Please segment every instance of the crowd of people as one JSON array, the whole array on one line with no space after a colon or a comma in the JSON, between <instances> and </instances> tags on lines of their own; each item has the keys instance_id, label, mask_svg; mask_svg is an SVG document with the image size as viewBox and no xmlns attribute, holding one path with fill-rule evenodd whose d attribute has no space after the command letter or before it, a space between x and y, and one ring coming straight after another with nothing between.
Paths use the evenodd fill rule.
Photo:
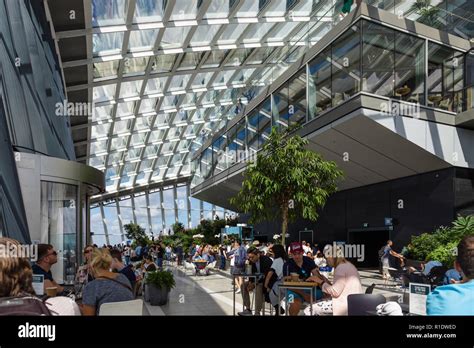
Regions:
<instances>
[{"instance_id":1,"label":"crowd of people","mask_svg":"<svg viewBox=\"0 0 474 348\"><path fill-rule=\"evenodd\" d=\"M37 298L32 283L33 274L44 276L44 293L49 294L48 290L54 289L58 296L48 297L44 303L50 312L57 315L97 315L102 304L106 303L132 300L138 295L147 273L163 268L163 262L175 261L177 265L187 262L206 262L205 274L212 268L224 270L228 263L235 280L236 292L241 293L244 309L239 315L261 315L265 301L272 304L277 315L284 314L279 302L279 286L285 281L309 281L317 285L312 290L292 289L288 294L288 315L298 315L302 309L305 315L348 315L348 295L363 293L358 269L344 255L343 248L338 245L327 245L321 250L315 245L308 256L308 243L292 242L288 249L279 244L234 241L231 245L192 244L186 252L179 246L164 245L161 241L149 246L144 245L133 248L129 245L107 246L100 248L96 245L87 245L83 250L84 264L78 268L76 279L76 299L68 297L67 289L56 282L51 271L58 260L58 253L51 244L39 244L36 262L32 263L26 258L0 258L0 298L21 297L31 300ZM453 268L444 274L444 285L438 286L428 296L427 315L474 315L472 304L474 289L474 235L463 237L457 248L458 253ZM406 283L420 281L419 277L428 276L441 264L435 261L422 262L418 268L408 265L408 260L403 254L393 251L393 241L388 241L381 253L383 273L393 265L393 259L403 268ZM19 245L17 241L0 237L0 245ZM255 291L255 307L252 313L250 293ZM251 278L244 276L249 272L260 276ZM304 306L310 302L310 297L315 300L312 306Z\"/></svg>"}]
</instances>

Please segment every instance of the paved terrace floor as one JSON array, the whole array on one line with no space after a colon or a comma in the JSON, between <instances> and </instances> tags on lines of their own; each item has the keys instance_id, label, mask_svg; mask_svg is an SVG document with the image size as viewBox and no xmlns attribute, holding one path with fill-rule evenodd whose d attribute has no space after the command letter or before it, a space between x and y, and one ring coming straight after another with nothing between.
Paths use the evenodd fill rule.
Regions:
<instances>
[{"instance_id":1,"label":"paved terrace floor","mask_svg":"<svg viewBox=\"0 0 474 348\"><path fill-rule=\"evenodd\" d=\"M150 315L233 315L233 293L232 280L229 271L212 270L210 276L195 276L193 270L172 265L165 267L173 272L177 286L171 291L169 303L163 306L152 306L146 302L146 307ZM389 301L396 301L405 293L391 283L384 287L384 281L377 270L370 269L368 270L359 270L360 276L364 291L369 286L374 283L376 284L373 294L383 294ZM236 312L242 311L242 298L240 294L236 294ZM270 315L269 308L269 303L266 306L266 315ZM404 297L404 302L407 303L407 291Z\"/></svg>"}]
</instances>

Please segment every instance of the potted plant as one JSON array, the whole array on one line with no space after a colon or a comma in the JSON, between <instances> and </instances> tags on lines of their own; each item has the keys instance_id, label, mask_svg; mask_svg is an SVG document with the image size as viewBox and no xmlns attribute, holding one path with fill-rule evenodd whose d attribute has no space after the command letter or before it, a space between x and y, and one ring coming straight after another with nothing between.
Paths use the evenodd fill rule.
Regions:
<instances>
[{"instance_id":1,"label":"potted plant","mask_svg":"<svg viewBox=\"0 0 474 348\"><path fill-rule=\"evenodd\" d=\"M148 299L151 305L162 305L166 304L169 300L169 294L172 288L175 287L175 282L174 277L172 273L168 271L164 271L157 270L148 273L146 277L145 284L146 288L145 291Z\"/></svg>"}]
</instances>

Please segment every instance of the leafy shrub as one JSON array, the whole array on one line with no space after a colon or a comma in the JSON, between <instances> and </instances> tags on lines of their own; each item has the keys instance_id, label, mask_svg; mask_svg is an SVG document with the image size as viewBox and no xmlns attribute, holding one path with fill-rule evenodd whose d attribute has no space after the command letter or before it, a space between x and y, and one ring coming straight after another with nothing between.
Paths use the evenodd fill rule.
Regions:
<instances>
[{"instance_id":1,"label":"leafy shrub","mask_svg":"<svg viewBox=\"0 0 474 348\"><path fill-rule=\"evenodd\" d=\"M427 261L434 260L442 262L447 267L451 268L455 259L453 251L464 236L474 234L474 215L470 215L465 217L459 216L453 221L452 226L448 227L440 226L433 234L425 233L418 236L413 236L411 240L409 251L415 259Z\"/></svg>"},{"instance_id":2,"label":"leafy shrub","mask_svg":"<svg viewBox=\"0 0 474 348\"><path fill-rule=\"evenodd\" d=\"M175 286L175 282L174 277L172 273L168 271L162 271L156 270L158 271L153 271L148 273L146 279L146 283L149 284L155 285L157 287L171 289Z\"/></svg>"}]
</instances>

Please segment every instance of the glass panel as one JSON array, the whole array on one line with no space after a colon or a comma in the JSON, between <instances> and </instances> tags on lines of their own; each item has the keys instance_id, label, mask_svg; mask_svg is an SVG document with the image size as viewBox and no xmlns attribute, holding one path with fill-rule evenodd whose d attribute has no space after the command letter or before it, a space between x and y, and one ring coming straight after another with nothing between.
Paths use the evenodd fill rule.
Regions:
<instances>
[{"instance_id":1,"label":"glass panel","mask_svg":"<svg viewBox=\"0 0 474 348\"><path fill-rule=\"evenodd\" d=\"M77 204L78 190L77 186L51 182L41 181L41 241L53 245L56 252L58 263L51 270L54 278L57 283L73 284L76 272L78 246L77 245Z\"/></svg>"},{"instance_id":2,"label":"glass panel","mask_svg":"<svg viewBox=\"0 0 474 348\"><path fill-rule=\"evenodd\" d=\"M149 49L153 47L157 37L158 33L158 29L149 29L147 30L143 29L138 30L132 30L130 34L129 43L129 51L135 51Z\"/></svg>"},{"instance_id":3,"label":"glass panel","mask_svg":"<svg viewBox=\"0 0 474 348\"><path fill-rule=\"evenodd\" d=\"M228 70L226 71L221 71L217 76L213 82L212 85L215 86L219 86L226 85L230 82L230 78L231 78L235 71L233 70Z\"/></svg>"},{"instance_id":4,"label":"glass panel","mask_svg":"<svg viewBox=\"0 0 474 348\"><path fill-rule=\"evenodd\" d=\"M232 56L228 58L230 59L225 63L225 66L239 66L243 64L243 63L251 53L254 49L247 48L243 48L241 49L237 49L233 51Z\"/></svg>"},{"instance_id":5,"label":"glass panel","mask_svg":"<svg viewBox=\"0 0 474 348\"><path fill-rule=\"evenodd\" d=\"M176 48L180 48L185 40L190 29L190 25L185 27L170 27L166 28L162 39L160 43L160 48L165 49Z\"/></svg>"},{"instance_id":6,"label":"glass panel","mask_svg":"<svg viewBox=\"0 0 474 348\"><path fill-rule=\"evenodd\" d=\"M271 122L272 121L271 116L271 99L267 98L262 105L260 109L260 114L258 126L258 133L261 134L262 138L261 137L260 147L262 147L264 142L267 140L270 134L272 125Z\"/></svg>"},{"instance_id":7,"label":"glass panel","mask_svg":"<svg viewBox=\"0 0 474 348\"><path fill-rule=\"evenodd\" d=\"M92 121L102 120L111 118L111 115L113 107L112 105L106 105L104 106L99 106L94 108L94 111L92 117Z\"/></svg>"},{"instance_id":8,"label":"glass panel","mask_svg":"<svg viewBox=\"0 0 474 348\"><path fill-rule=\"evenodd\" d=\"M268 4L268 6L264 15L266 17L274 17L278 16L280 17L285 15L287 8L287 1L273 1Z\"/></svg>"},{"instance_id":9,"label":"glass panel","mask_svg":"<svg viewBox=\"0 0 474 348\"><path fill-rule=\"evenodd\" d=\"M94 63L93 66L93 73L94 79L106 77L108 77L112 78L117 77L118 66L119 64L119 60L115 60L113 61Z\"/></svg>"},{"instance_id":10,"label":"glass panel","mask_svg":"<svg viewBox=\"0 0 474 348\"><path fill-rule=\"evenodd\" d=\"M94 27L103 26L117 25L124 24L127 13L128 1L126 0L92 0L92 24Z\"/></svg>"},{"instance_id":11,"label":"glass panel","mask_svg":"<svg viewBox=\"0 0 474 348\"><path fill-rule=\"evenodd\" d=\"M146 113L155 111L156 101L157 103L158 98L153 98L149 99L142 99L141 102L140 106L139 113Z\"/></svg>"},{"instance_id":12,"label":"glass panel","mask_svg":"<svg viewBox=\"0 0 474 348\"><path fill-rule=\"evenodd\" d=\"M199 25L196 30L191 40L190 45L193 46L202 46L209 45L220 28L222 26L218 25Z\"/></svg>"},{"instance_id":13,"label":"glass panel","mask_svg":"<svg viewBox=\"0 0 474 348\"><path fill-rule=\"evenodd\" d=\"M124 98L138 96L140 92L142 81L140 80L136 80L138 81L122 82L120 89L120 98Z\"/></svg>"},{"instance_id":14,"label":"glass panel","mask_svg":"<svg viewBox=\"0 0 474 348\"><path fill-rule=\"evenodd\" d=\"M169 91L183 90L185 89L188 83L191 76L192 75L188 74L186 75L176 75L173 77L169 86Z\"/></svg>"},{"instance_id":15,"label":"glass panel","mask_svg":"<svg viewBox=\"0 0 474 348\"><path fill-rule=\"evenodd\" d=\"M97 86L93 88L93 99L95 103L97 103L114 99L116 86L115 84L113 84L109 85Z\"/></svg>"},{"instance_id":16,"label":"glass panel","mask_svg":"<svg viewBox=\"0 0 474 348\"><path fill-rule=\"evenodd\" d=\"M288 112L290 125L295 124L299 124L304 123L306 119L307 103L306 93L307 79L306 69L305 68L299 72L294 78L289 81L289 110Z\"/></svg>"},{"instance_id":17,"label":"glass panel","mask_svg":"<svg viewBox=\"0 0 474 348\"><path fill-rule=\"evenodd\" d=\"M205 19L226 18L228 18L227 17L229 13L229 0L212 0L211 3L204 16L204 20Z\"/></svg>"},{"instance_id":18,"label":"glass panel","mask_svg":"<svg viewBox=\"0 0 474 348\"><path fill-rule=\"evenodd\" d=\"M282 23L278 25L277 25L272 29L267 38L267 41L281 41L285 40L290 33L301 23L299 22L289 22L285 23Z\"/></svg>"},{"instance_id":19,"label":"glass panel","mask_svg":"<svg viewBox=\"0 0 474 348\"><path fill-rule=\"evenodd\" d=\"M259 117L259 113L257 109L254 109L247 117L248 120L247 125L247 141L248 147L251 152L256 152L260 149L258 129Z\"/></svg>"},{"instance_id":20,"label":"glass panel","mask_svg":"<svg viewBox=\"0 0 474 348\"><path fill-rule=\"evenodd\" d=\"M410 102L424 104L424 93L425 63L424 46L425 40L407 34L396 32L395 51L395 96L399 98Z\"/></svg>"},{"instance_id":21,"label":"glass panel","mask_svg":"<svg viewBox=\"0 0 474 348\"><path fill-rule=\"evenodd\" d=\"M177 55L158 55L153 58L154 60L152 64L152 69L151 73L157 73L170 72L172 69L175 59Z\"/></svg>"},{"instance_id":22,"label":"glass panel","mask_svg":"<svg viewBox=\"0 0 474 348\"><path fill-rule=\"evenodd\" d=\"M118 103L116 114L116 117L123 117L132 115L134 110L135 104L135 102L133 101L131 102L126 102Z\"/></svg>"},{"instance_id":23,"label":"glass panel","mask_svg":"<svg viewBox=\"0 0 474 348\"><path fill-rule=\"evenodd\" d=\"M240 36L246 28L248 24L228 24L225 29L221 36L217 41L218 44L230 44L235 43L235 42Z\"/></svg>"},{"instance_id":24,"label":"glass panel","mask_svg":"<svg viewBox=\"0 0 474 348\"><path fill-rule=\"evenodd\" d=\"M309 98L310 111L309 115L310 119L315 118L318 114L331 107L331 74L330 53L330 49L327 49L319 54L313 61L309 63L309 73L310 73L308 86L309 86Z\"/></svg>"},{"instance_id":25,"label":"glass panel","mask_svg":"<svg viewBox=\"0 0 474 348\"><path fill-rule=\"evenodd\" d=\"M185 54L177 70L188 70L195 69L199 63L200 60L203 54L199 52L190 52Z\"/></svg>"},{"instance_id":26,"label":"glass panel","mask_svg":"<svg viewBox=\"0 0 474 348\"><path fill-rule=\"evenodd\" d=\"M149 22L162 21L163 11L163 1L137 0L136 5L134 16L134 23L140 23Z\"/></svg>"},{"instance_id":27,"label":"glass panel","mask_svg":"<svg viewBox=\"0 0 474 348\"><path fill-rule=\"evenodd\" d=\"M255 53L246 61L246 64L252 65L253 64L262 64L270 55L274 50L274 48L272 47L264 47L260 48L257 48Z\"/></svg>"},{"instance_id":28,"label":"glass panel","mask_svg":"<svg viewBox=\"0 0 474 348\"><path fill-rule=\"evenodd\" d=\"M124 75L133 75L144 74L145 71L148 63L149 58L147 57L141 57L137 58L125 58L124 61L124 72L123 70Z\"/></svg>"},{"instance_id":29,"label":"glass panel","mask_svg":"<svg viewBox=\"0 0 474 348\"><path fill-rule=\"evenodd\" d=\"M241 0L243 3L236 15L236 17L256 17L259 11L259 1L251 0Z\"/></svg>"},{"instance_id":30,"label":"glass panel","mask_svg":"<svg viewBox=\"0 0 474 348\"><path fill-rule=\"evenodd\" d=\"M101 137L108 134L111 124L112 123L107 123L103 124L93 125L91 128L91 138L94 138Z\"/></svg>"},{"instance_id":31,"label":"glass panel","mask_svg":"<svg viewBox=\"0 0 474 348\"><path fill-rule=\"evenodd\" d=\"M251 26L247 32L246 30L245 36L244 34L243 41L244 43L253 42L258 42L262 41L263 38L270 30L275 24L273 23L254 23L256 24L251 24Z\"/></svg>"},{"instance_id":32,"label":"glass panel","mask_svg":"<svg viewBox=\"0 0 474 348\"><path fill-rule=\"evenodd\" d=\"M219 67L222 61L225 57L228 51L229 50L214 50L212 51L211 51L205 62L202 64L202 68L212 68Z\"/></svg>"},{"instance_id":33,"label":"glass panel","mask_svg":"<svg viewBox=\"0 0 474 348\"><path fill-rule=\"evenodd\" d=\"M171 15L170 19L171 21L182 20L189 20L196 19L197 9L197 0L176 0L176 2Z\"/></svg>"},{"instance_id":34,"label":"glass panel","mask_svg":"<svg viewBox=\"0 0 474 348\"><path fill-rule=\"evenodd\" d=\"M162 78L158 78L150 79L148 80L147 85L145 89L145 94L150 94L163 93L163 89L165 85L167 77L160 77Z\"/></svg>"},{"instance_id":35,"label":"glass panel","mask_svg":"<svg viewBox=\"0 0 474 348\"><path fill-rule=\"evenodd\" d=\"M464 73L463 68L464 62L464 58L462 54L449 48L430 42L428 46L428 75L427 79L428 97L427 105L450 111L462 111L462 89L464 85L463 77Z\"/></svg>"},{"instance_id":36,"label":"glass panel","mask_svg":"<svg viewBox=\"0 0 474 348\"><path fill-rule=\"evenodd\" d=\"M395 31L380 25L367 21L363 21L363 41L362 64L362 89L367 92L389 97L394 95L394 53Z\"/></svg>"},{"instance_id":37,"label":"glass panel","mask_svg":"<svg viewBox=\"0 0 474 348\"><path fill-rule=\"evenodd\" d=\"M93 34L93 51L94 55L103 55L120 53L122 49L123 40L124 32L113 32L109 33L103 33Z\"/></svg>"},{"instance_id":38,"label":"glass panel","mask_svg":"<svg viewBox=\"0 0 474 348\"><path fill-rule=\"evenodd\" d=\"M332 44L332 90L333 106L337 106L360 91L360 32L359 25L354 25L349 29L339 38Z\"/></svg>"}]
</instances>

